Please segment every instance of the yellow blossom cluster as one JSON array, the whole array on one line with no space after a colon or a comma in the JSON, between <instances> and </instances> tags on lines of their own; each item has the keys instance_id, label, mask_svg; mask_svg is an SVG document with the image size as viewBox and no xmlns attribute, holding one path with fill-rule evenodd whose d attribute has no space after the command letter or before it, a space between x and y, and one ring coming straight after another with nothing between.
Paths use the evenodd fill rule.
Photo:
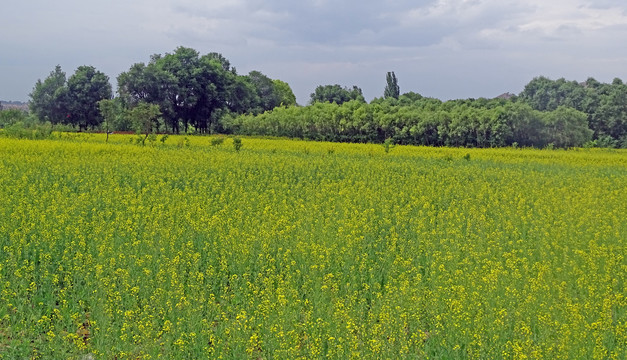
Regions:
<instances>
[{"instance_id":1,"label":"yellow blossom cluster","mask_svg":"<svg viewBox=\"0 0 627 360\"><path fill-rule=\"evenodd\" d=\"M381 145L341 144L273 139L243 138L241 151L235 151L230 141L211 143L211 137L168 137L165 141L140 147L124 135L85 135L63 134L52 140L20 140L0 138L0 359L34 358L171 359L457 359L627 359L627 152L619 150L456 149L396 146L388 154Z\"/></svg>"}]
</instances>

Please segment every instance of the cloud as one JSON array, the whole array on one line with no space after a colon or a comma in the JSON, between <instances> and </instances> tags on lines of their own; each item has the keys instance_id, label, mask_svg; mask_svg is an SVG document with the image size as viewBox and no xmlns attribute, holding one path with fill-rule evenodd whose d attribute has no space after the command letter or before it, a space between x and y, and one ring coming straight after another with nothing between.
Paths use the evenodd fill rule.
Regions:
<instances>
[{"instance_id":1,"label":"cloud","mask_svg":"<svg viewBox=\"0 0 627 360\"><path fill-rule=\"evenodd\" d=\"M76 0L59 0L53 3L41 0L3 4L3 12L14 15L3 18L0 29L5 34L15 34L0 39L0 80L0 99L25 99L37 78L45 77L57 63L70 73L80 64L94 65L113 79L136 62L149 60L150 54L171 52L179 45L193 47L202 53L221 52L242 74L254 69L289 82L302 104L316 86L327 83L362 86L367 98L379 96L385 84L385 71L396 70L403 91L412 90L443 98L488 96L492 93L521 90L525 82L538 75L558 77L627 77L623 66L627 51L616 42L627 37L627 3L615 0L529 0L524 2L511 0L366 0L358 2L343 0L239 0L227 1L175 0L89 2Z\"/></svg>"}]
</instances>

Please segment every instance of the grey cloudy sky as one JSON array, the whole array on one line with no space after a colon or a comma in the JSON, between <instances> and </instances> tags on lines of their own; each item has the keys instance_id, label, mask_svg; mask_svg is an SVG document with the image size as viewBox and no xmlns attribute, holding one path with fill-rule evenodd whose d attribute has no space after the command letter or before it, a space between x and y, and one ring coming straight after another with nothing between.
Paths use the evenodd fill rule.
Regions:
<instances>
[{"instance_id":1,"label":"grey cloudy sky","mask_svg":"<svg viewBox=\"0 0 627 360\"><path fill-rule=\"evenodd\" d=\"M615 77L627 79L627 2L616 0L416 0L364 0L358 1L332 0L237 0L231 1L173 0L116 0L102 1L80 0L22 0L0 5L0 99L25 101L38 78L44 79L56 64L60 64L69 77L79 65L92 65L104 72L113 80L134 63L148 61L151 54L171 52L178 46L192 47L202 53L221 52L242 75L254 69L290 84L300 104L304 104L317 85L332 84L361 87L367 100L383 95L386 71L395 71L402 92L412 91L441 99L493 97L507 91L519 93L532 78L539 75L583 81L590 76L607 83Z\"/></svg>"}]
</instances>

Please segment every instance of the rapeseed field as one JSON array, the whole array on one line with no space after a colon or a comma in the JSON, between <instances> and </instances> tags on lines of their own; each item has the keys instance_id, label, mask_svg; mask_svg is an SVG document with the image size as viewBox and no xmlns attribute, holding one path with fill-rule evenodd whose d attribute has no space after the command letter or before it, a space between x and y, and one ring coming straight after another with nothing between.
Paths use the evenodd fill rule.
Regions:
<instances>
[{"instance_id":1,"label":"rapeseed field","mask_svg":"<svg viewBox=\"0 0 627 360\"><path fill-rule=\"evenodd\" d=\"M287 140L243 138L241 150L235 151L230 138L221 143L209 137L170 137L140 145L131 142L134 136L112 135L107 144L103 135L59 135L55 140L19 140L0 138L0 359L508 359L627 359L627 152L603 150L456 149L395 146L387 151L380 145L338 144Z\"/></svg>"}]
</instances>

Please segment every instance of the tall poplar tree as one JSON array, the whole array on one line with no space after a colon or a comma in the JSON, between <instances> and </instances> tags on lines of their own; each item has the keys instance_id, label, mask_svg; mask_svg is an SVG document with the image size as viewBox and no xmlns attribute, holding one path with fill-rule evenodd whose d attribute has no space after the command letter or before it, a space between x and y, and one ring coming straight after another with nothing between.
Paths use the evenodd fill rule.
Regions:
<instances>
[{"instance_id":1,"label":"tall poplar tree","mask_svg":"<svg viewBox=\"0 0 627 360\"><path fill-rule=\"evenodd\" d=\"M384 91L384 98L393 98L398 99L400 94L400 88L398 84L398 81L394 72L388 72L386 78L387 85Z\"/></svg>"}]
</instances>

